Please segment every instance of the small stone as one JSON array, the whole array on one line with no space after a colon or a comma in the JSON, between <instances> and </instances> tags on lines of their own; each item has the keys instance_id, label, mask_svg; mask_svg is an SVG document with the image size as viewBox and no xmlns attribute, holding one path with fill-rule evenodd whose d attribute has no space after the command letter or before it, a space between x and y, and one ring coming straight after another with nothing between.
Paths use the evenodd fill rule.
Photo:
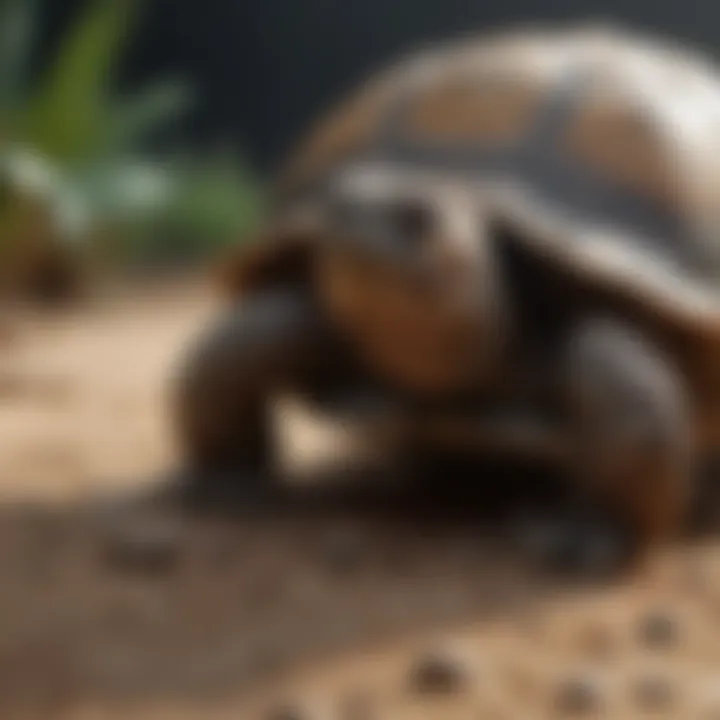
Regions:
<instances>
[{"instance_id":1,"label":"small stone","mask_svg":"<svg viewBox=\"0 0 720 720\"><path fill-rule=\"evenodd\" d=\"M271 709L265 714L264 720L311 720L310 716L304 709L297 705L287 703Z\"/></svg>"},{"instance_id":2,"label":"small stone","mask_svg":"<svg viewBox=\"0 0 720 720\"><path fill-rule=\"evenodd\" d=\"M115 570L153 576L168 572L175 568L179 560L181 545L179 528L173 523L150 522L131 525L113 531L106 537L103 549L103 557L108 566Z\"/></svg>"},{"instance_id":3,"label":"small stone","mask_svg":"<svg viewBox=\"0 0 720 720\"><path fill-rule=\"evenodd\" d=\"M452 657L447 654L438 652L431 652L418 659L411 671L410 683L413 690L421 694L442 694L455 693L462 689L466 679L466 671L459 659Z\"/></svg>"},{"instance_id":4,"label":"small stone","mask_svg":"<svg viewBox=\"0 0 720 720\"><path fill-rule=\"evenodd\" d=\"M661 612L655 612L646 616L641 622L639 631L641 640L648 648L655 649L672 647L678 643L678 629L676 621L669 615Z\"/></svg>"},{"instance_id":5,"label":"small stone","mask_svg":"<svg viewBox=\"0 0 720 720\"><path fill-rule=\"evenodd\" d=\"M641 678L636 684L634 690L634 695L637 702L643 709L652 711L665 710L673 704L674 696L671 685L665 678L653 676Z\"/></svg>"},{"instance_id":6,"label":"small stone","mask_svg":"<svg viewBox=\"0 0 720 720\"><path fill-rule=\"evenodd\" d=\"M567 716L576 716L585 715L597 711L602 703L602 696L600 690L594 682L584 678L571 678L560 684L555 699L555 707L557 711Z\"/></svg>"}]
</instances>

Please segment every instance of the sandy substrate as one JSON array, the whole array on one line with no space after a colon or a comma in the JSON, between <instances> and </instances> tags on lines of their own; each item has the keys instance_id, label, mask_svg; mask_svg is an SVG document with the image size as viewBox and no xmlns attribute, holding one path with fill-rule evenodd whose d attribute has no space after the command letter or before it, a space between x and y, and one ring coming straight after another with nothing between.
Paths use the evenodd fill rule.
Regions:
<instances>
[{"instance_id":1,"label":"sandy substrate","mask_svg":"<svg viewBox=\"0 0 720 720\"><path fill-rule=\"evenodd\" d=\"M171 464L175 455L166 417L166 388L182 346L214 309L202 288L183 286L129 291L120 297L55 318L25 317L17 320L17 336L1 351L0 384L0 718L76 719L107 718L319 718L343 720L425 718L502 718L606 717L720 718L720 553L715 541L688 544L660 554L639 575L600 587L578 587L541 577L514 555L499 533L466 518L367 511L354 506L265 517L134 518L134 531L118 540L112 517L102 514L98 493L139 486ZM324 429L295 420L290 427L303 459L320 454L329 441Z\"/></svg>"}]
</instances>

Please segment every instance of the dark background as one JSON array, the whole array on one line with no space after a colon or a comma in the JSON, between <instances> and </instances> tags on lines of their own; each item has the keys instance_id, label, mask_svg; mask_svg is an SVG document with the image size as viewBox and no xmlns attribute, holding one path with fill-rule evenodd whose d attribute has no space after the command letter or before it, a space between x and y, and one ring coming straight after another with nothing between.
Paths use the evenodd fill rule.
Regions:
<instances>
[{"instance_id":1,"label":"dark background","mask_svg":"<svg viewBox=\"0 0 720 720\"><path fill-rule=\"evenodd\" d=\"M504 0L272 0L145 0L142 19L129 49L121 75L121 84L133 84L165 73L180 74L192 80L199 94L199 105L183 125L162 141L218 144L229 141L242 145L257 171L269 172L311 120L352 84L402 50L432 40L515 21L567 19L606 19L681 37L709 50L720 49L720 4L713 0ZM39 44L38 63L46 61L60 32L80 6L82 0L45 0L44 32Z\"/></svg>"}]
</instances>

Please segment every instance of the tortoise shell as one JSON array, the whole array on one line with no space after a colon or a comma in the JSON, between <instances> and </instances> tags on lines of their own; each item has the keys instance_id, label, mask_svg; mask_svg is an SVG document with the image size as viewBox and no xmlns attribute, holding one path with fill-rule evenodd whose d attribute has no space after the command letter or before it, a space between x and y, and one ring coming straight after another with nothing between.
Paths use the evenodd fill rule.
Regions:
<instances>
[{"instance_id":1,"label":"tortoise shell","mask_svg":"<svg viewBox=\"0 0 720 720\"><path fill-rule=\"evenodd\" d=\"M621 294L684 326L707 330L718 326L720 303L715 289L720 270L720 84L713 64L679 44L608 27L530 28L491 33L413 53L367 82L313 129L279 175L275 196L279 214L309 198L322 198L339 171L357 167L377 178L443 177L462 182L498 217L516 228L526 248L589 281Z\"/></svg>"}]
</instances>

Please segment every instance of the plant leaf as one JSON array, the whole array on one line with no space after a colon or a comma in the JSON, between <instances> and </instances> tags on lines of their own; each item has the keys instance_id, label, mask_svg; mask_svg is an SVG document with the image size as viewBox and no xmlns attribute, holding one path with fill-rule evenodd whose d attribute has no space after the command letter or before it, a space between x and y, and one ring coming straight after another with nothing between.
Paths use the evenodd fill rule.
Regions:
<instances>
[{"instance_id":1,"label":"plant leaf","mask_svg":"<svg viewBox=\"0 0 720 720\"><path fill-rule=\"evenodd\" d=\"M197 166L185 173L169 219L170 223L197 237L198 242L208 245L222 244L254 227L260 214L262 203L260 188L247 169L228 156L216 157Z\"/></svg>"},{"instance_id":2,"label":"plant leaf","mask_svg":"<svg viewBox=\"0 0 720 720\"><path fill-rule=\"evenodd\" d=\"M37 0L5 0L0 9L0 122L10 122L22 99L26 86L31 53L36 33L37 9Z\"/></svg>"},{"instance_id":3,"label":"plant leaf","mask_svg":"<svg viewBox=\"0 0 720 720\"><path fill-rule=\"evenodd\" d=\"M115 152L124 152L135 149L137 143L165 124L177 118L190 107L194 99L190 86L179 79L168 79L144 89L134 96L121 99L116 105L110 136L110 142Z\"/></svg>"},{"instance_id":4,"label":"plant leaf","mask_svg":"<svg viewBox=\"0 0 720 720\"><path fill-rule=\"evenodd\" d=\"M24 119L28 134L25 139L42 151L61 161L82 161L103 149L107 141L106 135L111 121L112 109L108 102L110 74L121 50L135 5L135 0L94 0L62 43L57 59L51 66L29 108L28 114Z\"/></svg>"}]
</instances>

